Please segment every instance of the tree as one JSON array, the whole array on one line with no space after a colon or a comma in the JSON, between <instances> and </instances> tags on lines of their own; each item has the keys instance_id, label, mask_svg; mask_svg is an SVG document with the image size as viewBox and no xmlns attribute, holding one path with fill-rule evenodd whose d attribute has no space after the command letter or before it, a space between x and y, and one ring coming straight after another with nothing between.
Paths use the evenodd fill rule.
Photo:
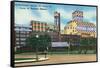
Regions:
<instances>
[{"instance_id":1,"label":"tree","mask_svg":"<svg viewBox=\"0 0 100 68\"><path fill-rule=\"evenodd\" d=\"M96 46L97 42L95 41L97 41L96 38L89 38L89 44L92 46Z\"/></svg>"},{"instance_id":2,"label":"tree","mask_svg":"<svg viewBox=\"0 0 100 68\"><path fill-rule=\"evenodd\" d=\"M51 44L51 37L49 35L45 34L46 35L38 35L38 37L34 35L32 35L26 39L26 42L27 46L31 46L33 50L34 48L35 50L37 62L38 60L38 53L39 49L43 49L43 51L47 51L47 50ZM45 52L45 56L46 58L46 54Z\"/></svg>"},{"instance_id":3,"label":"tree","mask_svg":"<svg viewBox=\"0 0 100 68\"><path fill-rule=\"evenodd\" d=\"M80 42L81 46L80 45L81 50L85 50L85 54L87 51L88 50L92 50L97 48L95 48L96 46L96 38L88 37L90 38L81 38Z\"/></svg>"},{"instance_id":4,"label":"tree","mask_svg":"<svg viewBox=\"0 0 100 68\"><path fill-rule=\"evenodd\" d=\"M49 47L51 47L51 37L49 35L45 34L46 35L42 35L41 37L41 41L42 45L41 48L43 48L45 56L46 59L47 52Z\"/></svg>"},{"instance_id":5,"label":"tree","mask_svg":"<svg viewBox=\"0 0 100 68\"><path fill-rule=\"evenodd\" d=\"M87 52L87 48L89 45L89 39L87 38L81 38L80 41L80 45L79 49L80 47L79 51L81 54L82 50L84 50L85 55Z\"/></svg>"}]
</instances>

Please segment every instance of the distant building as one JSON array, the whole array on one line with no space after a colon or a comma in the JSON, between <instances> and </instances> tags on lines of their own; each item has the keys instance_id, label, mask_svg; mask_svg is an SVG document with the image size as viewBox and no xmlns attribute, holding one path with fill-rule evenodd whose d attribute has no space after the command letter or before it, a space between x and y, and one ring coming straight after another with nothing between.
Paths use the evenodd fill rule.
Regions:
<instances>
[{"instance_id":1,"label":"distant building","mask_svg":"<svg viewBox=\"0 0 100 68\"><path fill-rule=\"evenodd\" d=\"M31 21L32 31L43 32L45 32L47 29L47 23L45 22L35 21L33 20Z\"/></svg>"},{"instance_id":2,"label":"distant building","mask_svg":"<svg viewBox=\"0 0 100 68\"><path fill-rule=\"evenodd\" d=\"M68 42L69 45L75 46L79 46L80 44L80 37L81 39L80 35L71 35L65 34L61 34L61 42Z\"/></svg>"},{"instance_id":3,"label":"distant building","mask_svg":"<svg viewBox=\"0 0 100 68\"><path fill-rule=\"evenodd\" d=\"M64 34L75 35L81 35L83 37L96 37L96 25L92 23L86 22L82 22L74 21L70 21L64 28Z\"/></svg>"},{"instance_id":4,"label":"distant building","mask_svg":"<svg viewBox=\"0 0 100 68\"><path fill-rule=\"evenodd\" d=\"M15 47L18 48L22 47L26 45L26 38L29 37L30 34L32 30L32 27L31 26L19 25L15 25L15 30L14 28L15 32Z\"/></svg>"},{"instance_id":5,"label":"distant building","mask_svg":"<svg viewBox=\"0 0 100 68\"><path fill-rule=\"evenodd\" d=\"M64 28L64 34L73 35L80 35L82 37L96 37L96 25L92 23L88 22L84 22L83 17L83 12L78 10L77 10L73 12L72 15L72 20L68 22Z\"/></svg>"},{"instance_id":6,"label":"distant building","mask_svg":"<svg viewBox=\"0 0 100 68\"><path fill-rule=\"evenodd\" d=\"M59 40L59 31L58 33L56 29L55 31L55 25L53 24L48 24L45 22L36 21L32 20L31 23L32 29L32 33L30 34L34 35L38 34L39 35L43 35L48 34L51 38L52 42L60 41Z\"/></svg>"}]
</instances>

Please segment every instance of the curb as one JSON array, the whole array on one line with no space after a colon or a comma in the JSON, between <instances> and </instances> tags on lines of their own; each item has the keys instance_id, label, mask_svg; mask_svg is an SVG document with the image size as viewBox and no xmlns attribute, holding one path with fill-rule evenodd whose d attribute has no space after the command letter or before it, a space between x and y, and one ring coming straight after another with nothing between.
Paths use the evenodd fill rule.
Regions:
<instances>
[{"instance_id":1,"label":"curb","mask_svg":"<svg viewBox=\"0 0 100 68\"><path fill-rule=\"evenodd\" d=\"M29 60L18 60L14 62L16 63L22 63L33 62L44 61L50 59L48 58L39 58L38 61L35 59L31 60L33 59Z\"/></svg>"}]
</instances>

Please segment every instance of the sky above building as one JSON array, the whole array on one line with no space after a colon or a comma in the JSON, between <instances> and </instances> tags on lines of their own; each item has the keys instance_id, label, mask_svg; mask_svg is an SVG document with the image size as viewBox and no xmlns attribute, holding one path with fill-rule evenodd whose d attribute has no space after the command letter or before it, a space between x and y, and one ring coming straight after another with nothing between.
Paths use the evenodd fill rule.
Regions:
<instances>
[{"instance_id":1,"label":"sky above building","mask_svg":"<svg viewBox=\"0 0 100 68\"><path fill-rule=\"evenodd\" d=\"M88 6L84 6L72 5L68 5L54 4L50 4L36 3L31 3L19 2L15 2L15 22L16 24L20 24L29 25L31 20L41 21L42 22L46 22L50 24L54 24L54 12L56 11L60 13L61 17L61 30L63 30L65 25L71 20L72 20L72 12L75 12L73 11L78 10L83 11L84 19L82 19L86 22L90 22L96 24L96 7Z\"/></svg>"}]
</instances>

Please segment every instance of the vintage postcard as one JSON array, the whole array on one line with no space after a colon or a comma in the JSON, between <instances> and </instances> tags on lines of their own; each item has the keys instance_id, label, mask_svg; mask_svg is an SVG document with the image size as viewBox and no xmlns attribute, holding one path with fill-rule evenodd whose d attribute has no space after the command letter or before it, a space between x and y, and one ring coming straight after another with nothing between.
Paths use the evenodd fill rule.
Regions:
<instances>
[{"instance_id":1,"label":"vintage postcard","mask_svg":"<svg viewBox=\"0 0 100 68\"><path fill-rule=\"evenodd\" d=\"M51 3L34 2L24 1L12 1L11 4L11 62L12 66L16 67L29 66L47 65L58 64L80 63L85 62L96 62L97 60L97 18L97 6L91 5L85 5L69 4Z\"/></svg>"}]
</instances>

